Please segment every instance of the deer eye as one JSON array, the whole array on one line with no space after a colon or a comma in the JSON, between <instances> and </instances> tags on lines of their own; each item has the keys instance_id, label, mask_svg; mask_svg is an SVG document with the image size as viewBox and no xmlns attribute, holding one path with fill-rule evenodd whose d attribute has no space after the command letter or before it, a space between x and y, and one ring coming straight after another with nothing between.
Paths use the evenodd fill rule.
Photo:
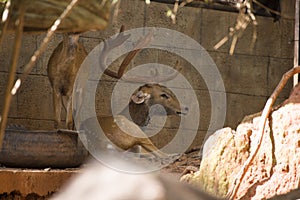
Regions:
<instances>
[{"instance_id":1,"label":"deer eye","mask_svg":"<svg viewBox=\"0 0 300 200\"><path fill-rule=\"evenodd\" d=\"M169 99L169 96L166 94L164 93L160 95L161 97L165 99Z\"/></svg>"}]
</instances>

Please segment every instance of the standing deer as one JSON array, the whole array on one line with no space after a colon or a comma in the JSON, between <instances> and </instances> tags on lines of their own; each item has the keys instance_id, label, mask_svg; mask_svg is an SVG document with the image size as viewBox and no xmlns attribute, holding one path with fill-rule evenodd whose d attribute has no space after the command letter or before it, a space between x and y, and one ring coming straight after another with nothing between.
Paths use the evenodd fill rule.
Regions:
<instances>
[{"instance_id":1,"label":"standing deer","mask_svg":"<svg viewBox=\"0 0 300 200\"><path fill-rule=\"evenodd\" d=\"M64 105L66 109L66 128L73 129L72 104L72 99L73 87L76 76L79 69L82 63L87 55L87 53L83 45L78 41L80 35L70 35L65 34L62 41L55 49L49 59L47 71L50 82L53 89L53 102L55 114L55 128L61 127L61 110Z\"/></svg>"}]
</instances>

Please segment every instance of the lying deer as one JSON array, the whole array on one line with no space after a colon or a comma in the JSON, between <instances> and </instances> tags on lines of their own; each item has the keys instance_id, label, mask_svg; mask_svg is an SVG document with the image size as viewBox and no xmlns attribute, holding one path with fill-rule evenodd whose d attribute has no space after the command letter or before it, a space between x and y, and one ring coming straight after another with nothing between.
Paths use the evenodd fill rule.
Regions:
<instances>
[{"instance_id":1,"label":"lying deer","mask_svg":"<svg viewBox=\"0 0 300 200\"><path fill-rule=\"evenodd\" d=\"M113 143L118 147L124 150L128 150L134 147L140 146L149 152L159 157L167 157L164 153L157 149L156 147L142 130L139 126L143 127L148 125L151 118L149 111L150 111L151 106L158 104L164 107L165 112L161 112L162 110L158 110L154 111L153 115L160 115L165 113L168 115L185 115L188 111L188 107L184 106L180 106L180 104L178 100L172 91L166 87L159 84L146 84L138 88L131 97L131 99L127 107L118 115L114 117L113 116L105 117L97 117L103 131L109 140Z\"/></svg>"},{"instance_id":2,"label":"lying deer","mask_svg":"<svg viewBox=\"0 0 300 200\"><path fill-rule=\"evenodd\" d=\"M62 41L55 49L49 59L47 71L50 82L53 89L53 102L55 114L55 128L61 127L61 110L64 105L66 109L66 128L73 129L72 104L72 99L73 87L76 76L79 69L82 63L87 55L87 53L83 45L78 41L80 35L69 35L65 34Z\"/></svg>"},{"instance_id":3,"label":"lying deer","mask_svg":"<svg viewBox=\"0 0 300 200\"><path fill-rule=\"evenodd\" d=\"M124 110L116 116L98 117L98 119L92 118L86 120L82 125L87 129L92 129L92 123L99 123L94 120L99 121L102 129L108 139L118 147L124 150L128 150L133 148L139 146L159 157L163 157L167 156L163 152L159 151L156 147L142 130L139 126L147 126L150 120L149 111L150 107L156 104L163 106L167 115L179 115L188 113L188 107L181 107L176 97L171 90L166 87L159 84L153 84L153 82L163 82L170 80L177 76L178 72L172 73L164 76L160 75L153 77L145 77L123 76L124 73L128 65L135 55L139 52L141 48L147 44L152 36L151 32L140 40L136 46L134 51L130 52L124 59L117 72L112 71L107 68L104 72L105 74L117 79L122 79L131 82L152 82L151 84L146 84L137 89L133 94L130 101ZM121 28L120 34L114 39L104 43L104 48L100 55L100 65L105 67L107 54L114 48L122 44L129 36L124 35ZM174 68L179 70L179 63L177 62ZM89 130L95 134L98 130ZM152 114L159 115L163 113L154 113ZM78 91L81 91L80 86ZM140 148L136 148L137 151Z\"/></svg>"}]
</instances>

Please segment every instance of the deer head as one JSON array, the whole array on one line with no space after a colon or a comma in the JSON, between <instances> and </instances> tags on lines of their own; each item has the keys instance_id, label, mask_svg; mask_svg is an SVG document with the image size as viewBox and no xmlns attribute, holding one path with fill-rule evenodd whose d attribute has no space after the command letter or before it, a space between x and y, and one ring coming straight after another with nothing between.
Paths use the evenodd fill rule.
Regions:
<instances>
[{"instance_id":1,"label":"deer head","mask_svg":"<svg viewBox=\"0 0 300 200\"><path fill-rule=\"evenodd\" d=\"M133 122L140 126L144 126L148 125L150 118L149 113L151 106L156 105L160 105L164 108L164 112L160 109L155 110L154 115L160 115L164 114L171 115L184 115L188 113L188 107L184 106L181 106L178 100L175 95L171 90L166 87L159 84L145 84L137 89L132 96L128 106L123 110L121 114L128 115L128 111Z\"/></svg>"}]
</instances>

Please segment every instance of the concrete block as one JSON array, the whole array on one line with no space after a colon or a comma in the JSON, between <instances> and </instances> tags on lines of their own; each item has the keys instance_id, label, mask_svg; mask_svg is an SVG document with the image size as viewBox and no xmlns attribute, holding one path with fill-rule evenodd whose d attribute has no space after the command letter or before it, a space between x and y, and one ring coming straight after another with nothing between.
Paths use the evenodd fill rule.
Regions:
<instances>
[{"instance_id":1,"label":"concrete block","mask_svg":"<svg viewBox=\"0 0 300 200\"><path fill-rule=\"evenodd\" d=\"M19 116L15 117L8 118L8 124L12 124L21 125L25 127L26 129L31 130L53 130L54 128L54 120L50 119L48 120L44 120L28 118L22 118Z\"/></svg>"},{"instance_id":2,"label":"concrete block","mask_svg":"<svg viewBox=\"0 0 300 200\"><path fill-rule=\"evenodd\" d=\"M127 31L133 28L140 27L144 26L144 12L145 2L137 0L132 0L134 1L124 1L120 3L119 12L116 18L114 18L112 22L114 29L114 34L120 29L121 25L125 25ZM135 8L134 10L136 11L132 12L131 8Z\"/></svg>"},{"instance_id":3,"label":"concrete block","mask_svg":"<svg viewBox=\"0 0 300 200\"><path fill-rule=\"evenodd\" d=\"M227 63L223 66L218 66L224 82L225 86L226 92L246 94L258 96L266 96L267 92L267 77L268 59L267 57L263 57L244 55L238 55L236 54L226 58ZM224 58L224 55L218 58L218 55L214 55L215 58L220 59Z\"/></svg>"},{"instance_id":4,"label":"concrete block","mask_svg":"<svg viewBox=\"0 0 300 200\"><path fill-rule=\"evenodd\" d=\"M40 76L32 75L25 80L21 86L17 95L18 103L17 111L18 117L22 118L37 119L41 119L48 120L54 118L53 112L52 95L52 90L48 78L44 76Z\"/></svg>"},{"instance_id":5,"label":"concrete block","mask_svg":"<svg viewBox=\"0 0 300 200\"><path fill-rule=\"evenodd\" d=\"M292 19L294 18L295 8L295 0L290 0L292 1L287 1L281 2L281 13L284 17L282 17L283 19L286 16Z\"/></svg>"},{"instance_id":6,"label":"concrete block","mask_svg":"<svg viewBox=\"0 0 300 200\"><path fill-rule=\"evenodd\" d=\"M146 6L145 21L146 26L151 27L156 27L165 28L181 32L197 41L200 41L201 14L202 10L198 8L186 7L180 8L178 11L175 25L172 21L166 14L167 14L168 9L173 9L173 6L167 6L161 3L151 2L151 4ZM169 36L165 39L172 41L172 36ZM179 40L175 42L180 42Z\"/></svg>"},{"instance_id":7,"label":"concrete block","mask_svg":"<svg viewBox=\"0 0 300 200\"><path fill-rule=\"evenodd\" d=\"M225 126L224 127L228 126L234 129L242 120L246 115L248 115L256 113L262 111L263 108L267 99L266 97L256 96L252 96L248 95L240 94L227 93L227 113L226 117ZM246 105L252 105L250 106L244 106Z\"/></svg>"},{"instance_id":8,"label":"concrete block","mask_svg":"<svg viewBox=\"0 0 300 200\"><path fill-rule=\"evenodd\" d=\"M177 23L179 27L176 30L185 34L192 38L198 42L202 41L201 40L201 35L202 25L201 27L202 21L202 9L190 7L184 7L179 10L176 23Z\"/></svg>"},{"instance_id":9,"label":"concrete block","mask_svg":"<svg viewBox=\"0 0 300 200\"><path fill-rule=\"evenodd\" d=\"M161 3L154 2L150 2L152 3L146 7L146 12L147 12L145 20L146 26L151 27L160 27L172 29L177 30L176 27L178 27L178 25L172 23L171 19L166 16L167 10L168 12L169 7Z\"/></svg>"},{"instance_id":10,"label":"concrete block","mask_svg":"<svg viewBox=\"0 0 300 200\"><path fill-rule=\"evenodd\" d=\"M14 35L12 34L7 34L3 39L1 47L0 56L1 67L0 68L1 72L8 72L9 67L11 63L12 53L13 47Z\"/></svg>"},{"instance_id":11,"label":"concrete block","mask_svg":"<svg viewBox=\"0 0 300 200\"><path fill-rule=\"evenodd\" d=\"M95 31L91 31L83 34L84 37L88 37L101 39L102 40L112 36L118 33L122 25L124 25L126 30L130 30L130 29L144 26L144 10L145 2L137 0L134 0L130 1L121 1L120 4L119 8L115 13L116 15L111 17L110 21L107 27L103 30ZM139 8L132 12L130 8ZM114 13L114 11L111 12Z\"/></svg>"},{"instance_id":12,"label":"concrete block","mask_svg":"<svg viewBox=\"0 0 300 200\"><path fill-rule=\"evenodd\" d=\"M8 77L8 73L4 72L0 72L0 110L2 114L4 103L4 99L6 88ZM9 114L8 116L11 117L16 117L18 116L17 111L17 100L16 96L14 96L11 101L11 104Z\"/></svg>"},{"instance_id":13,"label":"concrete block","mask_svg":"<svg viewBox=\"0 0 300 200\"><path fill-rule=\"evenodd\" d=\"M37 36L35 35L23 35L23 37L21 49L18 65L18 73L22 73L24 70L25 65L29 62L32 56L37 48L36 42L37 40ZM33 70L32 68L31 74L35 74L37 69L37 64L35 64Z\"/></svg>"},{"instance_id":14,"label":"concrete block","mask_svg":"<svg viewBox=\"0 0 300 200\"><path fill-rule=\"evenodd\" d=\"M185 7L179 9L177 15L176 24L173 24L170 18L166 16L167 10L168 12L168 8L173 9L172 5L167 7L167 6L161 3L151 2L151 4L146 6L146 26L151 27L162 27L181 32L194 39L198 41L200 40L201 15L202 10L197 8ZM170 40L173 38L167 38Z\"/></svg>"},{"instance_id":15,"label":"concrete block","mask_svg":"<svg viewBox=\"0 0 300 200\"><path fill-rule=\"evenodd\" d=\"M205 82L200 71L199 73L196 68L198 66L194 66L187 60L186 60L179 55L176 55L170 52L162 51L160 51L158 55L158 63L166 65L172 67L173 69L177 61L179 61L179 64L181 68L180 72L184 79L188 81L191 86L195 89L207 89L206 83ZM200 64L203 60L199 57L201 57L201 52L197 51L189 50L183 50L190 54L195 55L193 59L196 63L198 59ZM183 85L179 85L176 87L185 88L187 87ZM176 78L180 78L179 80L183 80L179 76Z\"/></svg>"},{"instance_id":16,"label":"concrete block","mask_svg":"<svg viewBox=\"0 0 300 200\"><path fill-rule=\"evenodd\" d=\"M28 63L36 48L36 36L34 35L25 35L22 37L22 41L20 50L20 54L17 65L17 73L22 73L24 69L24 66ZM0 53L0 61L2 64L2 68L1 66L0 70L6 72L9 70L11 62L14 44L14 42L15 36L12 34L8 34L4 39L2 44L0 48L1 48ZM35 67L30 74L34 74L36 71L36 65Z\"/></svg>"},{"instance_id":17,"label":"concrete block","mask_svg":"<svg viewBox=\"0 0 300 200\"><path fill-rule=\"evenodd\" d=\"M270 58L270 64L268 72L268 96L270 96L280 81L284 73L292 69L293 65L293 59L286 59L274 58ZM291 91L293 82L292 77L288 82L279 96L279 97L284 98L288 98Z\"/></svg>"},{"instance_id":18,"label":"concrete block","mask_svg":"<svg viewBox=\"0 0 300 200\"><path fill-rule=\"evenodd\" d=\"M257 28L257 39L255 43L254 49L251 54L256 55L265 56L280 57L281 53L281 51L280 34L281 24L278 22L274 22L272 18L261 17L257 17L257 22L258 24L256 28ZM253 27L251 24L252 28L247 31L251 33L248 42L247 40L244 42L250 46L252 38L251 34L252 34ZM247 48L246 44L244 48Z\"/></svg>"},{"instance_id":19,"label":"concrete block","mask_svg":"<svg viewBox=\"0 0 300 200\"><path fill-rule=\"evenodd\" d=\"M229 27L231 26L230 21L230 15L232 15L236 16L236 14L232 13L218 11L212 10L204 9L203 8L201 17L202 21L201 27L201 42L200 44L207 50L214 51L213 47L224 37L229 33ZM218 49L218 52L224 52L228 53L229 49L229 44L227 43Z\"/></svg>"},{"instance_id":20,"label":"concrete block","mask_svg":"<svg viewBox=\"0 0 300 200\"><path fill-rule=\"evenodd\" d=\"M284 20L284 19L280 21L280 30L276 30L280 32L281 40L281 46L280 51L281 49L281 53L280 57L283 58L293 58L294 56L294 21L292 20Z\"/></svg>"}]
</instances>

